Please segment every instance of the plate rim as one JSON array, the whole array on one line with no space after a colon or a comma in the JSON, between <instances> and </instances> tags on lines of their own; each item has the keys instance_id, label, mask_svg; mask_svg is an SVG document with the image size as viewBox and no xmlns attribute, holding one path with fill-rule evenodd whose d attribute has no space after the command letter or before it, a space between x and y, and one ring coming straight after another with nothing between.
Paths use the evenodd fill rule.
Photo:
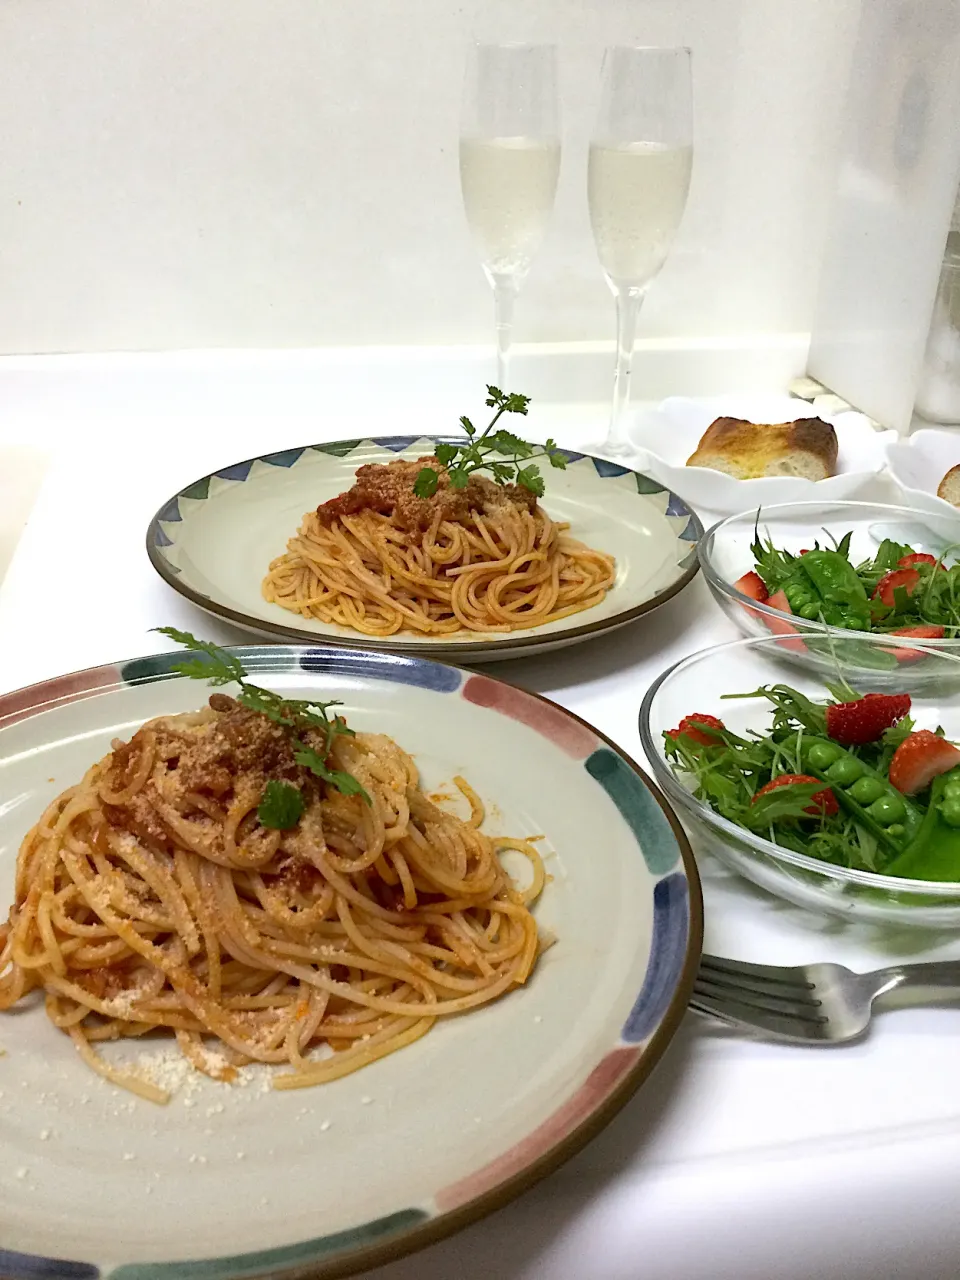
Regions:
<instances>
[{"instance_id":1,"label":"plate rim","mask_svg":"<svg viewBox=\"0 0 960 1280\"><path fill-rule=\"evenodd\" d=\"M567 631L537 635L522 632L466 641L453 641L441 636L436 639L329 634L258 618L212 599L182 582L170 566L157 543L161 514L190 488L216 477L224 470L247 466L277 453L275 449L230 463L188 483L169 496L157 509L147 525L145 544L150 564L165 583L193 605L207 613L260 634L274 636L286 643L311 645L324 644L374 651L387 649L408 656L426 657L433 652L439 661L459 653L474 657L489 651L534 649L563 643L568 644L627 625L668 602L689 585L701 570L697 549L705 531L701 519L683 498L666 485L661 486L670 501L681 503L697 535L691 546L690 564L674 582L648 600L611 617L581 624ZM284 453L334 450L338 445L376 443L389 439L429 440L440 443L463 442L450 435L424 432L410 439L409 434L370 436L293 446L278 452ZM647 475L633 467L574 450L560 449L565 454L623 468L624 473ZM648 477L661 485L657 476Z\"/></svg>"},{"instance_id":2,"label":"plate rim","mask_svg":"<svg viewBox=\"0 0 960 1280\"><path fill-rule=\"evenodd\" d=\"M609 1124L649 1078L677 1034L688 1007L703 947L704 917L702 882L690 842L669 800L643 768L617 743L576 713L538 693L486 673L482 677L547 705L592 733L630 768L660 809L672 831L687 886L688 926L683 965L661 1020L637 1058L599 1104L566 1135L517 1172L451 1210L440 1212L380 1239L318 1260L247 1270L242 1262L257 1254L218 1255L202 1261L223 1266L234 1260L237 1270L217 1271L218 1280L261 1277L265 1280L337 1280L410 1256L493 1214L563 1166ZM114 689L183 678L166 666L177 650L167 650L77 670L0 694L0 729L63 705L100 696ZM255 651L275 661L256 668L267 673L285 657L295 658L304 676L311 674L298 661L304 652L345 650L350 658L357 656L349 645L225 645L231 651ZM370 655L389 665L398 663L447 667L469 681L471 672L424 656L399 655L383 651ZM161 666L127 681L122 677L125 665L157 660ZM164 1270L201 1261L184 1256L154 1264ZM92 1262L106 1280L115 1269L150 1266L144 1263L121 1264L105 1272L103 1262ZM24 694L51 692L55 695L23 703ZM35 1254L20 1254L27 1264L50 1260ZM11 713L3 714L3 702L16 697ZM276 1250L305 1245L309 1241L294 1241ZM118 678L106 683L95 678L109 673ZM357 672L359 678L376 679L371 673ZM76 686L84 676L95 677ZM76 684L64 691L64 682Z\"/></svg>"}]
</instances>

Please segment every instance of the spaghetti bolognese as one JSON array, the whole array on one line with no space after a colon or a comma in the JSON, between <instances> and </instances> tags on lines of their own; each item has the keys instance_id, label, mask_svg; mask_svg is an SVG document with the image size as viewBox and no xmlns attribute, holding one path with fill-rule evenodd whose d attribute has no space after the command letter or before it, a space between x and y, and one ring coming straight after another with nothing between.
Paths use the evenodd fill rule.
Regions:
<instances>
[{"instance_id":1,"label":"spaghetti bolognese","mask_svg":"<svg viewBox=\"0 0 960 1280\"><path fill-rule=\"evenodd\" d=\"M273 1076L274 1088L298 1088L344 1076L420 1038L442 1017L459 1014L496 999L528 979L542 946L530 906L546 882L542 862L532 843L505 839L500 844L527 856L533 870L528 886L517 888L498 857L498 842L481 831L483 804L462 778L455 781L471 812L462 819L424 794L413 759L392 739L378 733L351 733L341 720L243 683L238 699L216 692L202 710L150 719L54 800L23 841L18 857L14 907L0 933L0 1009L10 1009L33 991L42 990L49 1019L71 1037L85 1062L106 1079L156 1103L170 1096L150 1081L103 1058L97 1044L161 1030L173 1031L182 1054L202 1073L226 1081L249 1063L288 1065L291 1071Z\"/></svg>"},{"instance_id":2,"label":"spaghetti bolognese","mask_svg":"<svg viewBox=\"0 0 960 1280\"><path fill-rule=\"evenodd\" d=\"M385 637L404 630L426 635L448 635L459 631L506 632L544 625L599 604L614 585L616 568L613 558L570 537L568 524L553 521L539 504L535 493L520 484L499 484L474 472L462 487L454 487L447 469L435 457L360 466L353 487L307 514L284 554L273 560L262 583L263 598L301 616L347 627L367 635ZM414 488L425 467L437 474L436 490L428 497L418 496Z\"/></svg>"}]
</instances>

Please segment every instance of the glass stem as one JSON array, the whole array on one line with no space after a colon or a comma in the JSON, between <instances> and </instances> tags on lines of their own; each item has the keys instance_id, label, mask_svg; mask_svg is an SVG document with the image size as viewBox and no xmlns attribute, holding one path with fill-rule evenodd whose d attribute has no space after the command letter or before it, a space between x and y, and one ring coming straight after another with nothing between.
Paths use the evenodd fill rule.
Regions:
<instances>
[{"instance_id":1,"label":"glass stem","mask_svg":"<svg viewBox=\"0 0 960 1280\"><path fill-rule=\"evenodd\" d=\"M617 329L617 352L612 412L608 436L605 447L610 452L625 453L630 447L626 429L626 419L630 396L630 383L637 321L644 293L642 288L628 286L616 289Z\"/></svg>"},{"instance_id":2,"label":"glass stem","mask_svg":"<svg viewBox=\"0 0 960 1280\"><path fill-rule=\"evenodd\" d=\"M498 279L494 284L494 301L497 365L497 385L500 390L509 393L510 350L512 337L513 309L518 290L514 282L508 279Z\"/></svg>"}]
</instances>

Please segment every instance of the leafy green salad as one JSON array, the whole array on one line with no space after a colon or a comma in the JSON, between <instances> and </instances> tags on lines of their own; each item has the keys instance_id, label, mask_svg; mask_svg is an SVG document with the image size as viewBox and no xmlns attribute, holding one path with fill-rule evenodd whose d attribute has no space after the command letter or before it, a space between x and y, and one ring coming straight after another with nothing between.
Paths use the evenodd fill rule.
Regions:
<instances>
[{"instance_id":1,"label":"leafy green salad","mask_svg":"<svg viewBox=\"0 0 960 1280\"><path fill-rule=\"evenodd\" d=\"M795 553L774 546L770 539L763 540L757 531L751 549L756 566L733 585L745 595L782 612L835 627L928 639L954 638L960 634L960 562L946 563L945 554L937 557L889 539L883 541L872 558L855 564L850 560L851 531L830 547L821 547L818 542Z\"/></svg>"},{"instance_id":2,"label":"leafy green salad","mask_svg":"<svg viewBox=\"0 0 960 1280\"><path fill-rule=\"evenodd\" d=\"M830 689L833 701L815 702L786 684L777 684L729 697L762 699L772 712L769 730L739 736L712 715L692 713L664 735L664 751L676 774L690 784L696 797L730 822L790 850L843 867L918 880L960 882L960 751L940 730L917 729L910 715L911 700L908 694L869 693L861 696L848 687Z\"/></svg>"}]
</instances>

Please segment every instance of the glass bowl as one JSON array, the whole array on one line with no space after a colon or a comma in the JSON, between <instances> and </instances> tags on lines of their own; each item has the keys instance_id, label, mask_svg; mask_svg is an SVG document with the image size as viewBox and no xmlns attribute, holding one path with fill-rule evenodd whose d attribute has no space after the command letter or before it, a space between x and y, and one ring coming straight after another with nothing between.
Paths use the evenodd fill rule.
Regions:
<instances>
[{"instance_id":1,"label":"glass bowl","mask_svg":"<svg viewBox=\"0 0 960 1280\"><path fill-rule=\"evenodd\" d=\"M960 883L918 881L841 867L786 849L725 819L691 793L691 781L676 774L664 753L662 736L688 714L704 713L720 717L731 731L742 734L751 728L764 732L770 724L769 705L762 699L724 699L724 694L752 691L765 684L786 683L812 699L822 700L830 696L820 676L808 671L792 670L787 677L779 665L783 638L767 636L729 642L691 654L667 670L650 687L641 706L639 727L644 751L658 783L686 827L696 854L709 850L735 871L766 890L797 905L834 916L933 928L960 927ZM925 681L919 689L904 686L913 699L911 713L918 728L943 728L948 738L960 741L960 659L939 654L941 678L936 691ZM832 672L831 684L850 673L839 662ZM864 644L878 644L876 637L866 636ZM916 670L910 663L902 671Z\"/></svg>"},{"instance_id":2,"label":"glass bowl","mask_svg":"<svg viewBox=\"0 0 960 1280\"><path fill-rule=\"evenodd\" d=\"M912 686L935 685L940 677L939 655L960 656L960 637L923 640L923 659L917 649L869 644L879 633L850 630L783 613L742 593L734 585L756 563L750 549L756 533L779 548L796 553L812 546L815 539L824 547L851 531L850 559L853 564L872 557L885 537L938 556L951 547L960 561L960 512L936 514L899 506L864 502L840 501L792 503L752 509L714 524L701 539L698 552L705 580L727 617L746 635L767 636L772 632L786 637L776 654L783 660L829 677L838 655L852 672L861 663L865 680L876 690L900 688L906 664L914 668L909 675Z\"/></svg>"}]
</instances>

